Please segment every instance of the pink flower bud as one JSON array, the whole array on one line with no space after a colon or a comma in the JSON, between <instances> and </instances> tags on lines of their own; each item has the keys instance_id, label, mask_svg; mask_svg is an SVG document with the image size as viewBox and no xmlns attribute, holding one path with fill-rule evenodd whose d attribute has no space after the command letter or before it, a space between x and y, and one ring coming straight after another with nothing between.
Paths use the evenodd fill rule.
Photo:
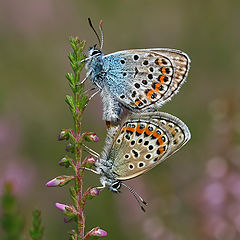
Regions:
<instances>
[{"instance_id":1,"label":"pink flower bud","mask_svg":"<svg viewBox=\"0 0 240 240\"><path fill-rule=\"evenodd\" d=\"M91 230L89 235L92 236L104 237L107 236L107 232L103 230L98 227L95 228Z\"/></svg>"},{"instance_id":2,"label":"pink flower bud","mask_svg":"<svg viewBox=\"0 0 240 240\"><path fill-rule=\"evenodd\" d=\"M51 180L45 184L47 187L53 187L58 186L61 182L59 179L55 178Z\"/></svg>"},{"instance_id":3,"label":"pink flower bud","mask_svg":"<svg viewBox=\"0 0 240 240\"><path fill-rule=\"evenodd\" d=\"M67 169L72 163L72 159L66 156L67 157L64 157L57 163L61 166L65 166Z\"/></svg>"},{"instance_id":4,"label":"pink flower bud","mask_svg":"<svg viewBox=\"0 0 240 240\"><path fill-rule=\"evenodd\" d=\"M99 140L99 139L95 133L91 132L85 134L85 138L87 141L94 142L98 142Z\"/></svg>"},{"instance_id":5,"label":"pink flower bud","mask_svg":"<svg viewBox=\"0 0 240 240\"><path fill-rule=\"evenodd\" d=\"M96 164L94 163L98 160L92 156L90 156L86 158L86 163L92 164Z\"/></svg>"},{"instance_id":6,"label":"pink flower bud","mask_svg":"<svg viewBox=\"0 0 240 240\"><path fill-rule=\"evenodd\" d=\"M85 158L84 163L82 164L84 164L86 168L90 168L96 163L97 159L92 156L87 156L89 157Z\"/></svg>"},{"instance_id":7,"label":"pink flower bud","mask_svg":"<svg viewBox=\"0 0 240 240\"><path fill-rule=\"evenodd\" d=\"M53 179L46 183L46 186L49 187L53 187L60 186L60 187L65 185L70 181L75 178L73 177L75 176L61 176L57 177Z\"/></svg>"},{"instance_id":8,"label":"pink flower bud","mask_svg":"<svg viewBox=\"0 0 240 240\"><path fill-rule=\"evenodd\" d=\"M58 138L59 141L65 140L68 140L69 138L69 129L64 129L62 130L61 131L59 135Z\"/></svg>"},{"instance_id":9,"label":"pink flower bud","mask_svg":"<svg viewBox=\"0 0 240 240\"><path fill-rule=\"evenodd\" d=\"M58 203L55 204L56 206L60 211L67 212L67 209L65 208L69 208L69 206L64 204Z\"/></svg>"},{"instance_id":10,"label":"pink flower bud","mask_svg":"<svg viewBox=\"0 0 240 240\"><path fill-rule=\"evenodd\" d=\"M66 146L65 150L68 152L74 153L74 146L70 143Z\"/></svg>"},{"instance_id":11,"label":"pink flower bud","mask_svg":"<svg viewBox=\"0 0 240 240\"><path fill-rule=\"evenodd\" d=\"M89 192L89 193L91 196L95 196L99 195L100 191L99 189L95 188L91 188Z\"/></svg>"}]
</instances>

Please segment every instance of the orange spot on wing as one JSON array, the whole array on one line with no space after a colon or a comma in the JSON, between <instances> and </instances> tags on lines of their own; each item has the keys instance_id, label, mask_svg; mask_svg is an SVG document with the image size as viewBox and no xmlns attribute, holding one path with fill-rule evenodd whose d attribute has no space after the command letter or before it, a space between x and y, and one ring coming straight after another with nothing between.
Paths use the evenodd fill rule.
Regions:
<instances>
[{"instance_id":1,"label":"orange spot on wing","mask_svg":"<svg viewBox=\"0 0 240 240\"><path fill-rule=\"evenodd\" d=\"M161 78L160 76L159 80L162 84L164 81L164 79L165 75L161 75Z\"/></svg>"},{"instance_id":2,"label":"orange spot on wing","mask_svg":"<svg viewBox=\"0 0 240 240\"><path fill-rule=\"evenodd\" d=\"M145 132L147 135L151 135L152 131L149 130L148 127L146 127Z\"/></svg>"},{"instance_id":3,"label":"orange spot on wing","mask_svg":"<svg viewBox=\"0 0 240 240\"><path fill-rule=\"evenodd\" d=\"M160 152L161 155L164 151L164 148L163 147L159 147L158 149Z\"/></svg>"},{"instance_id":4,"label":"orange spot on wing","mask_svg":"<svg viewBox=\"0 0 240 240\"><path fill-rule=\"evenodd\" d=\"M130 127L126 127L126 130L129 131L134 132L136 130L134 128Z\"/></svg>"},{"instance_id":5,"label":"orange spot on wing","mask_svg":"<svg viewBox=\"0 0 240 240\"><path fill-rule=\"evenodd\" d=\"M163 136L159 135L161 136L158 138L158 142L161 146L163 143L163 141L161 137Z\"/></svg>"},{"instance_id":6,"label":"orange spot on wing","mask_svg":"<svg viewBox=\"0 0 240 240\"><path fill-rule=\"evenodd\" d=\"M136 100L135 102L137 106L142 102L140 100Z\"/></svg>"},{"instance_id":7,"label":"orange spot on wing","mask_svg":"<svg viewBox=\"0 0 240 240\"><path fill-rule=\"evenodd\" d=\"M151 99L152 94L156 91L153 90L149 90L151 91L148 91L147 96L148 99Z\"/></svg>"},{"instance_id":8,"label":"orange spot on wing","mask_svg":"<svg viewBox=\"0 0 240 240\"><path fill-rule=\"evenodd\" d=\"M161 71L165 76L166 72L166 68L164 66L161 70Z\"/></svg>"},{"instance_id":9,"label":"orange spot on wing","mask_svg":"<svg viewBox=\"0 0 240 240\"><path fill-rule=\"evenodd\" d=\"M144 132L145 128L141 129L139 124L138 124L136 129L137 133L142 134Z\"/></svg>"},{"instance_id":10,"label":"orange spot on wing","mask_svg":"<svg viewBox=\"0 0 240 240\"><path fill-rule=\"evenodd\" d=\"M159 91L159 87L160 87L162 83L156 83L155 85L155 89L158 93Z\"/></svg>"},{"instance_id":11,"label":"orange spot on wing","mask_svg":"<svg viewBox=\"0 0 240 240\"><path fill-rule=\"evenodd\" d=\"M162 63L161 59L158 59L157 61L158 65L161 65Z\"/></svg>"},{"instance_id":12,"label":"orange spot on wing","mask_svg":"<svg viewBox=\"0 0 240 240\"><path fill-rule=\"evenodd\" d=\"M152 137L158 138L159 136L159 135L155 130L152 135L154 136Z\"/></svg>"},{"instance_id":13,"label":"orange spot on wing","mask_svg":"<svg viewBox=\"0 0 240 240\"><path fill-rule=\"evenodd\" d=\"M125 131L126 129L126 127L122 127L121 131Z\"/></svg>"}]
</instances>

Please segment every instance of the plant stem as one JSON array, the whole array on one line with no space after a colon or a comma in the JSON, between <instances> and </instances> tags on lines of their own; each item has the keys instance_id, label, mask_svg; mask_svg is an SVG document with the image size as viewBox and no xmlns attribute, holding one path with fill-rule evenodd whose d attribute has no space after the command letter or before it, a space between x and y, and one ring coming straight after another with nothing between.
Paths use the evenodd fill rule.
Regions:
<instances>
[{"instance_id":1,"label":"plant stem","mask_svg":"<svg viewBox=\"0 0 240 240\"><path fill-rule=\"evenodd\" d=\"M84 141L92 142L96 142L99 140L95 133L91 132L81 132L81 124L83 113L89 100L88 96L84 90L84 84L80 82L80 74L83 68L84 64L82 60L85 58L83 51L85 45L85 41L81 41L76 37L71 37L70 41L73 51L68 56L73 73L67 73L66 77L73 92L73 95L67 95L65 100L68 105L73 117L74 125L74 130L70 129L63 129L58 137L59 141L64 140L70 141L66 148L67 151L75 155L72 157L66 156L60 160L59 164L68 168L70 165L74 171L74 176L60 176L50 181L45 185L50 186L63 186L73 179L75 180L74 186L70 187L70 192L74 205L67 205L59 203L56 203L56 207L63 211L66 216L65 221L75 220L77 224L77 233L74 229L70 234L70 240L86 240L91 236L107 236L107 232L97 227L91 230L85 234L85 225L86 217L84 213L86 200L99 195L99 189L90 186L84 193L83 185L84 169L93 166L96 160L91 156L87 157L82 161L82 149Z\"/></svg>"}]
</instances>

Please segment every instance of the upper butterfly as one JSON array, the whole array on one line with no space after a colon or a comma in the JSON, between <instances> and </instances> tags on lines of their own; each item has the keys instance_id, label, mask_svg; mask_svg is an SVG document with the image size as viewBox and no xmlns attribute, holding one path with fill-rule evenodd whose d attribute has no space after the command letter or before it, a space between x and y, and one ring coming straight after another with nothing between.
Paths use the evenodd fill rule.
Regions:
<instances>
[{"instance_id":1,"label":"upper butterfly","mask_svg":"<svg viewBox=\"0 0 240 240\"><path fill-rule=\"evenodd\" d=\"M102 39L100 42L100 49L97 49L95 44L88 52L88 57L85 59L87 72L86 78L89 78L98 89L98 93L100 90L103 104L103 120L114 122L119 121L123 106L131 111L136 112L154 111L162 106L163 104L171 99L173 95L177 93L187 76L190 66L190 60L187 54L179 50L159 48L149 49L138 49L121 51L106 55L102 54L103 37L101 23L100 28ZM89 19L90 24L99 39L99 38Z\"/></svg>"}]
</instances>

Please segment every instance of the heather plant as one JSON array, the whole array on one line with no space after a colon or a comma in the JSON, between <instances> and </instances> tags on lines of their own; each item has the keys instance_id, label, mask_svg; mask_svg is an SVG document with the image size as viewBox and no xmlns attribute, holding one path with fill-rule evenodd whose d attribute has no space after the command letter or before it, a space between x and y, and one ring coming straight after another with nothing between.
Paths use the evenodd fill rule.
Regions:
<instances>
[{"instance_id":1,"label":"heather plant","mask_svg":"<svg viewBox=\"0 0 240 240\"><path fill-rule=\"evenodd\" d=\"M24 232L23 234L24 226L24 220L20 213L19 206L16 198L13 193L13 188L12 184L9 182L4 184L4 189L3 194L1 199L2 211L0 219L1 223L2 235L1 239L4 240L23 240L24 238Z\"/></svg>"},{"instance_id":2,"label":"heather plant","mask_svg":"<svg viewBox=\"0 0 240 240\"><path fill-rule=\"evenodd\" d=\"M33 218L32 223L34 225L30 228L29 233L32 239L33 240L41 240L43 235L43 227L41 225L41 218L40 216L41 214L39 210L34 210L33 213Z\"/></svg>"},{"instance_id":3,"label":"heather plant","mask_svg":"<svg viewBox=\"0 0 240 240\"><path fill-rule=\"evenodd\" d=\"M0 218L2 233L0 236L0 240L25 240L30 238L25 236L28 235L24 231L25 222L24 218L21 213L20 208L17 197L15 196L13 188L13 182L6 182L4 186L4 190L1 199L1 204L2 212ZM42 240L43 232L43 228L41 224L40 210L34 210L33 213L32 227L30 228L29 233L32 240Z\"/></svg>"},{"instance_id":4,"label":"heather plant","mask_svg":"<svg viewBox=\"0 0 240 240\"><path fill-rule=\"evenodd\" d=\"M86 223L85 206L87 200L99 195L99 190L94 187L88 187L85 191L83 184L85 168L91 168L94 164L96 160L93 156L89 156L82 160L82 154L85 142L97 142L98 138L94 132L82 132L82 122L83 114L89 100L86 90L84 93L84 85L80 78L80 74L83 69L85 56L83 53L85 42L80 40L76 37L70 37L70 43L73 51L68 56L73 73L67 73L66 76L73 94L72 96L67 95L65 100L68 105L73 118L74 128L62 129L58 137L58 141L66 141L66 148L67 154L59 161L59 165L73 170L73 175L68 175L58 176L48 182L45 186L52 187L61 187L71 182L74 185L70 187L70 194L73 202L68 204L56 203L56 207L65 215L64 220L66 222L75 221L77 226L76 229L71 230L69 240L87 240L91 237L103 237L108 234L98 226L89 231L85 232L85 221Z\"/></svg>"}]
</instances>

